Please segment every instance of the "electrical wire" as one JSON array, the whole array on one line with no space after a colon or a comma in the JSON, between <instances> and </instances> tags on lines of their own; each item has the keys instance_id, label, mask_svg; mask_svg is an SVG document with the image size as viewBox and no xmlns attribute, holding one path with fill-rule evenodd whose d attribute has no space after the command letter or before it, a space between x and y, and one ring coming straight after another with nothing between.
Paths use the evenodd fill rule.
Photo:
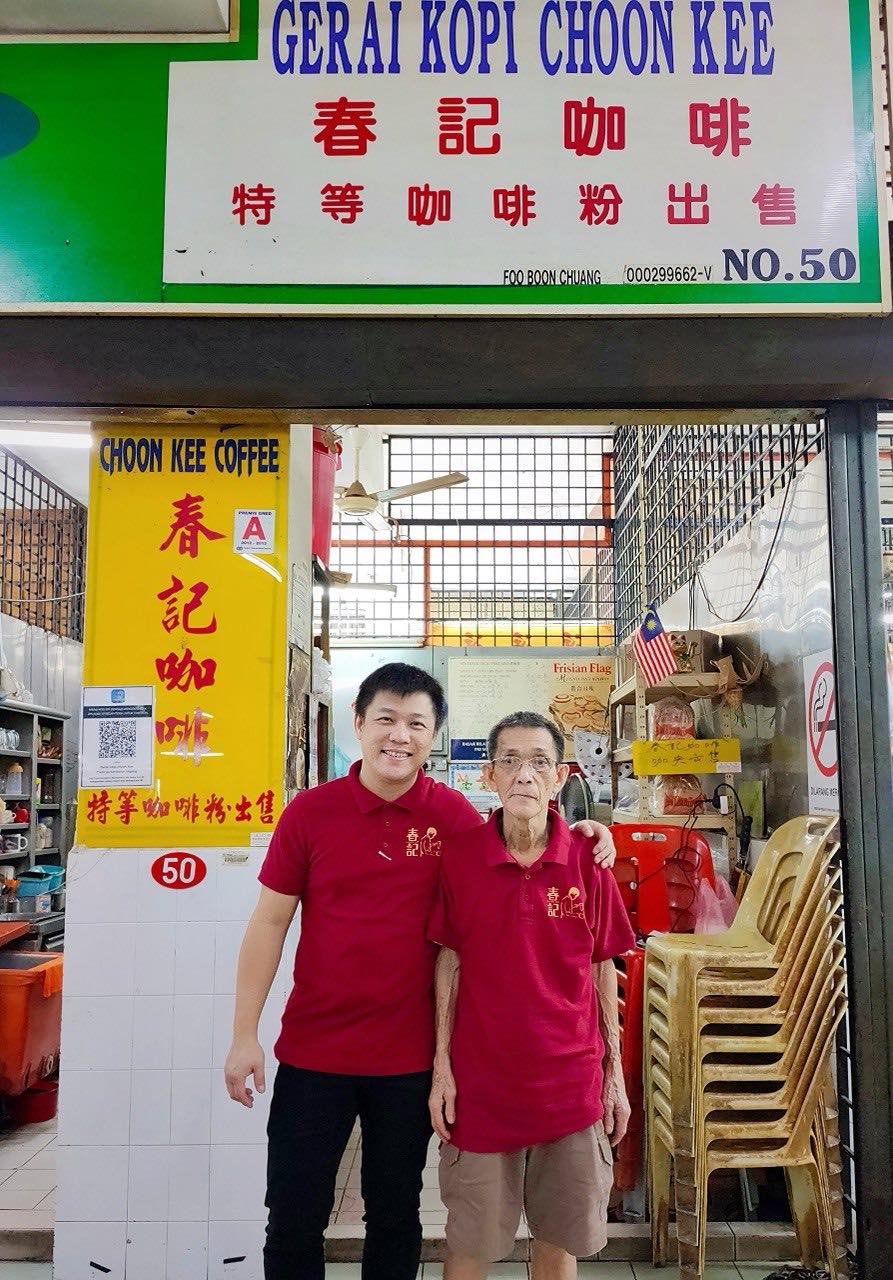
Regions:
<instances>
[{"instance_id":1,"label":"electrical wire","mask_svg":"<svg viewBox=\"0 0 893 1280\"><path fill-rule=\"evenodd\" d=\"M80 598L86 596L86 590L60 596L23 599L16 599L0 597L0 605L11 605L19 607L28 607L39 604L62 602L68 600Z\"/></svg>"},{"instance_id":2,"label":"electrical wire","mask_svg":"<svg viewBox=\"0 0 893 1280\"><path fill-rule=\"evenodd\" d=\"M715 608L708 594L700 567L695 567L689 586L689 613L691 629L694 627L695 603L695 586L699 587L708 611L713 618L722 623L733 624L742 620L754 605L764 585L773 561L787 512L788 502L796 483L798 476L796 464L806 445L806 429L804 424L794 450L791 466L792 468L783 496L781 506L765 563L750 597L744 607L736 616L730 618L722 616Z\"/></svg>"}]
</instances>

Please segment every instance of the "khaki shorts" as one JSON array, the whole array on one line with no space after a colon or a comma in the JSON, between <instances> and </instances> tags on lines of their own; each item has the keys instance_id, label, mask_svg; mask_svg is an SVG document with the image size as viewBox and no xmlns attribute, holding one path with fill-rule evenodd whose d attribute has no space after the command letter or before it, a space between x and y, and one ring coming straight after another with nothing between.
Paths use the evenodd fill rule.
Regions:
<instances>
[{"instance_id":1,"label":"khaki shorts","mask_svg":"<svg viewBox=\"0 0 893 1280\"><path fill-rule=\"evenodd\" d=\"M613 1156L601 1120L591 1127L551 1143L540 1144L509 1153L473 1153L445 1143L441 1148L439 1172L441 1196L448 1210L446 1242L453 1255L474 1258L482 1262L496 1262L512 1253L523 1208L532 1238L557 1246L577 1257L589 1257L605 1247L608 1200L613 1184Z\"/></svg>"}]
</instances>

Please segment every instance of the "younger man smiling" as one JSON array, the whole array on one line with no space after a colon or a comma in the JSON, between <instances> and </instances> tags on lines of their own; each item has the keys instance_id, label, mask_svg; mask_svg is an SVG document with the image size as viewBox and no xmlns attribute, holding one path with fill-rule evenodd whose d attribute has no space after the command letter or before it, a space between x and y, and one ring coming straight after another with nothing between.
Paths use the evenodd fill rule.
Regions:
<instances>
[{"instance_id":1,"label":"younger man smiling","mask_svg":"<svg viewBox=\"0 0 893 1280\"><path fill-rule=\"evenodd\" d=\"M332 1210L337 1170L356 1118L362 1130L362 1187L366 1225L362 1280L414 1280L420 1255L419 1198L430 1131L428 1103L433 1057L433 984L435 949L426 940L426 923L435 894L442 845L451 837L482 825L476 809L459 793L425 775L423 768L447 710L441 684L416 667L392 662L363 680L355 704L355 729L363 754L347 776L298 795L284 810L260 873L260 899L246 931L239 959L233 1041L224 1071L230 1097L248 1107L254 1103L247 1076L264 1091L264 1054L257 1038L258 1020L279 963L283 942L299 901L303 908L292 990L275 1050L278 1063L268 1126L268 1223L264 1259L266 1280L324 1280L323 1234ZM611 860L613 849L607 830L595 824L596 856Z\"/></svg>"}]
</instances>

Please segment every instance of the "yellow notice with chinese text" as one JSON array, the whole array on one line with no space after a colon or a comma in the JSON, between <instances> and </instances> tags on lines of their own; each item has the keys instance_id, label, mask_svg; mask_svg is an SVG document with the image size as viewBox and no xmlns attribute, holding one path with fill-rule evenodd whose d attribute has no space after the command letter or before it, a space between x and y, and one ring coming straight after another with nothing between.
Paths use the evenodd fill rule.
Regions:
<instances>
[{"instance_id":1,"label":"yellow notice with chinese text","mask_svg":"<svg viewBox=\"0 0 893 1280\"><path fill-rule=\"evenodd\" d=\"M676 774L741 773L741 760L740 743L738 739L711 739L673 738L669 739L636 741L632 745L633 771L638 776L672 775Z\"/></svg>"}]
</instances>

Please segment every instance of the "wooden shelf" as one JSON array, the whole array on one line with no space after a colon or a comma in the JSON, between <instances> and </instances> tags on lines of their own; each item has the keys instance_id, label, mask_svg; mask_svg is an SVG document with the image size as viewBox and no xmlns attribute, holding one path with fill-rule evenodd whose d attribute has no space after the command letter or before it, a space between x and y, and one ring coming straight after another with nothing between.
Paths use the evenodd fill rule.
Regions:
<instances>
[{"instance_id":1,"label":"wooden shelf","mask_svg":"<svg viewBox=\"0 0 893 1280\"><path fill-rule=\"evenodd\" d=\"M37 764L48 765L54 765L58 767L62 767L62 761L55 757L42 757L38 756L36 759Z\"/></svg>"},{"instance_id":2,"label":"wooden shelf","mask_svg":"<svg viewBox=\"0 0 893 1280\"><path fill-rule=\"evenodd\" d=\"M715 694L721 681L721 675L717 673L681 673L671 677L661 684L642 689L646 704L651 704L666 697L675 696L692 701ZM635 704L636 692L636 677L632 676L614 690L610 696L610 706Z\"/></svg>"},{"instance_id":3,"label":"wooden shelf","mask_svg":"<svg viewBox=\"0 0 893 1280\"><path fill-rule=\"evenodd\" d=\"M26 802L30 802L32 794L0 793L0 796L4 801L9 800L18 800L24 803Z\"/></svg>"},{"instance_id":4,"label":"wooden shelf","mask_svg":"<svg viewBox=\"0 0 893 1280\"><path fill-rule=\"evenodd\" d=\"M0 824L0 840L2 840L2 833L8 831L18 831L27 830L30 826L30 822L24 823L8 823Z\"/></svg>"},{"instance_id":5,"label":"wooden shelf","mask_svg":"<svg viewBox=\"0 0 893 1280\"><path fill-rule=\"evenodd\" d=\"M37 808L47 810L59 810L61 807L59 803L55 802L37 802Z\"/></svg>"},{"instance_id":6,"label":"wooden shelf","mask_svg":"<svg viewBox=\"0 0 893 1280\"><path fill-rule=\"evenodd\" d=\"M0 757L25 758L31 760L31 750L14 749L2 748L0 751Z\"/></svg>"},{"instance_id":7,"label":"wooden shelf","mask_svg":"<svg viewBox=\"0 0 893 1280\"><path fill-rule=\"evenodd\" d=\"M636 824L640 823L666 825L678 827L689 826L695 830L726 832L729 828L729 817L718 814L699 814L695 817L679 815L669 815L657 817L649 815L642 817L636 812L614 809L612 816L613 823Z\"/></svg>"}]
</instances>

